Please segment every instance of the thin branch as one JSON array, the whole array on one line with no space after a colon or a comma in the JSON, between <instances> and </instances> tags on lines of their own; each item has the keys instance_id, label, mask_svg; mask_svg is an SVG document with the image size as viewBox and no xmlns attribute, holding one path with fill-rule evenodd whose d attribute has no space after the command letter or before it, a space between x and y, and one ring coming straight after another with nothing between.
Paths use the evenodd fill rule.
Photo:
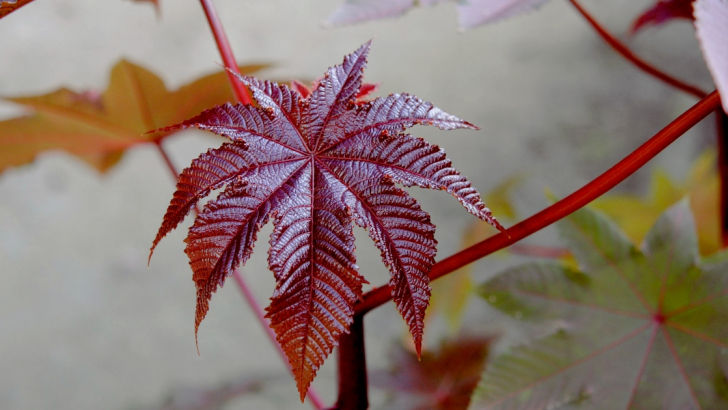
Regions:
<instances>
[{"instance_id":1,"label":"thin branch","mask_svg":"<svg viewBox=\"0 0 728 410\"><path fill-rule=\"evenodd\" d=\"M719 93L715 91L688 110L649 140L607 171L583 187L567 197L533 216L513 226L504 233L500 233L436 263L429 275L430 279L434 280L492 253L511 245L569 215L605 193L631 175L691 128L719 107L721 103ZM360 316L392 299L390 286L386 285L365 293L363 301L355 305L355 313Z\"/></svg>"},{"instance_id":2,"label":"thin branch","mask_svg":"<svg viewBox=\"0 0 728 410\"><path fill-rule=\"evenodd\" d=\"M233 276L246 302L247 302L261 326L270 340L272 345L276 348L284 363L291 372L291 367L283 350L277 340L274 332L270 327L264 311L260 304L257 301L253 293L239 270L235 269L233 272ZM177 180L179 174L166 151L159 140L154 142L173 177ZM326 406L320 396L313 387L309 387L307 397L315 410L323 410ZM196 203L194 210L196 215L200 215L200 210Z\"/></svg>"},{"instance_id":3,"label":"thin branch","mask_svg":"<svg viewBox=\"0 0 728 410\"><path fill-rule=\"evenodd\" d=\"M221 22L212 3L212 0L200 0L220 53L225 67L237 74L240 75L239 69ZM251 104L252 102L248 91L241 82L237 79L233 73L227 70L227 75L237 101L244 104Z\"/></svg>"},{"instance_id":4,"label":"thin branch","mask_svg":"<svg viewBox=\"0 0 728 410\"><path fill-rule=\"evenodd\" d=\"M643 60L632 52L628 47L611 34L599 23L575 0L568 0L596 31L612 48L637 67L648 74L670 85L696 97L701 100L706 97L707 93L696 87L688 84L662 71Z\"/></svg>"}]
</instances>

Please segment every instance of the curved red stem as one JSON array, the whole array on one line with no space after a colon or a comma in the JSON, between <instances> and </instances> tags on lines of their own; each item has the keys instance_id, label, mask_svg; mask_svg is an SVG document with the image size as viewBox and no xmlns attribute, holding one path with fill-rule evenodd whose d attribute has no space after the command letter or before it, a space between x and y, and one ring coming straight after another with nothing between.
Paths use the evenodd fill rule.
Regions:
<instances>
[{"instance_id":1,"label":"curved red stem","mask_svg":"<svg viewBox=\"0 0 728 410\"><path fill-rule=\"evenodd\" d=\"M227 71L227 75L237 101L244 104L251 104L252 102L248 91L242 83L237 79L233 73L240 75L239 69L221 22L211 1L212 0L200 0L217 45L223 60L224 66L233 72Z\"/></svg>"},{"instance_id":2,"label":"curved red stem","mask_svg":"<svg viewBox=\"0 0 728 410\"><path fill-rule=\"evenodd\" d=\"M674 77L667 74L643 60L632 52L628 47L611 34L600 24L575 0L568 0L596 31L612 48L637 67L648 74L670 85L694 96L700 99L705 98L708 93L694 86L688 84Z\"/></svg>"},{"instance_id":3,"label":"curved red stem","mask_svg":"<svg viewBox=\"0 0 728 410\"><path fill-rule=\"evenodd\" d=\"M617 164L583 187L562 200L510 228L504 233L500 233L436 263L429 275L430 279L434 280L492 253L513 244L574 212L605 193L631 175L687 131L719 107L721 102L718 92L714 91L687 111ZM391 288L387 285L375 289L364 295L363 301L355 305L355 314L362 315L391 299Z\"/></svg>"}]
</instances>

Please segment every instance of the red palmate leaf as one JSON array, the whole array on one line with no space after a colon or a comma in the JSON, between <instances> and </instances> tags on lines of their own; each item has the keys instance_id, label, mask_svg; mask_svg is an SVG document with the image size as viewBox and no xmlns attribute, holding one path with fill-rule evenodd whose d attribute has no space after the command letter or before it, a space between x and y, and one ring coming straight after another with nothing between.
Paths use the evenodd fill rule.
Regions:
<instances>
[{"instance_id":1,"label":"red palmate leaf","mask_svg":"<svg viewBox=\"0 0 728 410\"><path fill-rule=\"evenodd\" d=\"M367 102L356 102L363 92L362 77L369 48L369 42L344 59L343 64L330 68L313 90L295 81L291 87L240 75L239 79L252 91L259 107L238 104L217 106L189 120L161 131L195 126L228 137L233 141L202 155L183 171L153 246L180 223L197 201L215 189L228 185L217 199L209 202L190 230L186 250L191 262L198 291L196 330L207 311L211 295L237 265L249 259L259 228L273 217L274 229L270 242L269 265L278 283L267 313L277 337L290 360L302 400L316 372L352 321L354 303L361 298L364 280L355 264L352 222L367 229L390 271L394 301L409 326L419 353L422 340L423 320L430 294L428 273L433 264L436 248L433 224L417 202L394 183L444 190L455 196L469 212L501 229L470 183L453 168L441 148L400 132L418 123L445 129L477 128L411 95L397 94Z\"/></svg>"},{"instance_id":2,"label":"red palmate leaf","mask_svg":"<svg viewBox=\"0 0 728 410\"><path fill-rule=\"evenodd\" d=\"M682 19L693 20L693 8L692 3L696 0L660 0L640 15L634 22L631 31L634 34L643 28L652 25L660 25L675 19Z\"/></svg>"},{"instance_id":3,"label":"red palmate leaf","mask_svg":"<svg viewBox=\"0 0 728 410\"><path fill-rule=\"evenodd\" d=\"M356 101L358 104L362 104L366 101L366 97L378 90L380 84L376 83L362 83L358 93L356 97ZM295 79L291 81L291 88L296 91L300 94L302 98L308 98L313 88L317 87L320 80L321 79L314 81L312 88L310 88L305 84Z\"/></svg>"}]
</instances>

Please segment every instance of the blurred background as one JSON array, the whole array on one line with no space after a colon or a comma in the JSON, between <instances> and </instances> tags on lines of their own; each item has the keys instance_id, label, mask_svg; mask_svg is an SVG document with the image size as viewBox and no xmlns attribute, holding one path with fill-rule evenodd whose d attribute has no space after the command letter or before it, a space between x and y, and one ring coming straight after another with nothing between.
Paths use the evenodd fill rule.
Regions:
<instances>
[{"instance_id":1,"label":"blurred background","mask_svg":"<svg viewBox=\"0 0 728 410\"><path fill-rule=\"evenodd\" d=\"M292 379L232 282L216 293L200 332L198 357L193 333L195 290L182 241L192 217L160 243L148 268L147 255L174 189L174 181L154 146L146 145L129 150L119 164L104 175L63 152L48 152L29 165L13 168L0 175L0 409L135 409L180 408L230 393L223 409L303 409ZM566 1L553 0L534 13L460 33L453 3L414 10L403 17L341 28L323 28L323 22L342 0L219 0L215 1L239 63L267 62L275 65L258 75L276 79L314 79L370 38L374 38L365 80L382 84L377 95L407 91L481 127L481 131L441 131L420 127L411 132L443 147L456 167L484 194L515 175L522 178L511 200L521 218L546 207L545 188L563 198L617 162L694 103L694 99L643 74L606 46ZM123 57L160 75L170 90L218 69L221 60L198 1L161 0L159 16L151 5L119 0L37 0L0 21L0 97L43 94L64 86L78 91L106 89L110 68ZM584 0L583 5L646 60L707 90L713 88L690 23L679 22L629 38L626 34L632 21L652 0ZM711 116L617 189L623 192L646 193L651 168L660 167L681 181L695 158L714 141L714 122ZM474 218L446 193L411 189L437 226L438 260L457 251ZM372 370L389 368L388 352L407 337L406 327L391 302L366 316L368 366ZM263 229L254 255L243 269L260 302L266 305L275 285L266 261L270 225ZM219 140L198 131L186 131L164 142L179 170ZM366 232L357 229L357 260L363 274L374 286L386 283L389 276ZM503 320L479 300L472 300L464 320L469 333L492 336L502 333ZM336 359L333 353L313 384L329 403L336 398ZM476 283L521 259L515 256L495 255L478 262L473 271ZM449 331L441 318L432 316L425 333L425 346L435 348ZM0 121L25 113L21 106L0 101ZM554 231L547 229L526 240L530 244L553 245ZM386 392L371 387L372 409L385 406ZM516 340L513 336L501 339L495 350Z\"/></svg>"}]
</instances>

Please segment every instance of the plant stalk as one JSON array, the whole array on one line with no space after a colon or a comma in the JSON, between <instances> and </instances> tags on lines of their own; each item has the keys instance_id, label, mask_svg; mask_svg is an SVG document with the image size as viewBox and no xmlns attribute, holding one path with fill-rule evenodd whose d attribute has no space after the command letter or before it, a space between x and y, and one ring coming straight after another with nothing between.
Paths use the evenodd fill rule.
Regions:
<instances>
[{"instance_id":1,"label":"plant stalk","mask_svg":"<svg viewBox=\"0 0 728 410\"><path fill-rule=\"evenodd\" d=\"M688 84L662 71L643 60L632 52L629 48L610 33L599 23L575 0L568 0L587 21L592 26L599 36L609 44L612 48L637 67L646 73L662 81L667 84L694 96L699 99L703 99L707 96L706 92L694 86Z\"/></svg>"},{"instance_id":2,"label":"plant stalk","mask_svg":"<svg viewBox=\"0 0 728 410\"><path fill-rule=\"evenodd\" d=\"M719 202L722 244L724 248L728 246L728 117L721 107L716 111L717 123L718 170L720 181L720 197Z\"/></svg>"},{"instance_id":3,"label":"plant stalk","mask_svg":"<svg viewBox=\"0 0 728 410\"><path fill-rule=\"evenodd\" d=\"M233 271L233 277L241 292L245 301L247 302L261 326L270 340L272 345L276 348L284 363L291 372L291 367L283 350L277 340L274 332L270 327L264 311L260 304L257 301L251 289L243 277L238 268ZM154 141L169 170L176 181L179 174L166 151L160 141ZM315 410L322 410L326 406L320 396L313 387L309 387L307 397ZM197 216L201 212L196 203L194 208L194 212Z\"/></svg>"},{"instance_id":4,"label":"plant stalk","mask_svg":"<svg viewBox=\"0 0 728 410\"><path fill-rule=\"evenodd\" d=\"M225 67L237 74L240 75L239 69L221 22L212 3L212 0L200 0L220 53ZM243 104L251 104L252 102L248 91L242 83L238 81L234 74L229 71L226 71L232 89L237 101Z\"/></svg>"},{"instance_id":5,"label":"plant stalk","mask_svg":"<svg viewBox=\"0 0 728 410\"><path fill-rule=\"evenodd\" d=\"M348 334L342 334L339 339L338 354L338 397L336 410L365 410L369 407L368 398L368 390L364 335L364 317L356 314Z\"/></svg>"},{"instance_id":6,"label":"plant stalk","mask_svg":"<svg viewBox=\"0 0 728 410\"><path fill-rule=\"evenodd\" d=\"M435 264L429 275L430 279L434 280L492 253L511 245L578 210L605 193L631 175L696 124L720 107L720 96L716 90L696 104L617 164L589 183L569 196L527 219L500 233L476 244ZM363 301L355 305L355 315L362 315L392 299L390 286L386 285L371 291L364 295Z\"/></svg>"}]
</instances>

